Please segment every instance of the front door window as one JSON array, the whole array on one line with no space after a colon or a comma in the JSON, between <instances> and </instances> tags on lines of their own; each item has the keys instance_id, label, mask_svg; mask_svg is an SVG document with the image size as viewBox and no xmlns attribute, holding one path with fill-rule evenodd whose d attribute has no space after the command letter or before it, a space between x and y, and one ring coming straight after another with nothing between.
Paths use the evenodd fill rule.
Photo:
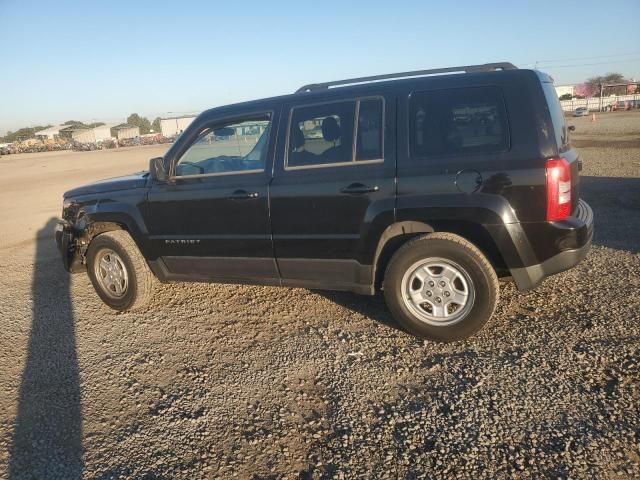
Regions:
<instances>
[{"instance_id":1,"label":"front door window","mask_svg":"<svg viewBox=\"0 0 640 480\"><path fill-rule=\"evenodd\" d=\"M270 126L271 122L268 116L261 116L256 118L238 122L225 123L205 128L194 142L178 161L175 168L175 177L247 173L260 172L264 170L267 155Z\"/></svg>"}]
</instances>

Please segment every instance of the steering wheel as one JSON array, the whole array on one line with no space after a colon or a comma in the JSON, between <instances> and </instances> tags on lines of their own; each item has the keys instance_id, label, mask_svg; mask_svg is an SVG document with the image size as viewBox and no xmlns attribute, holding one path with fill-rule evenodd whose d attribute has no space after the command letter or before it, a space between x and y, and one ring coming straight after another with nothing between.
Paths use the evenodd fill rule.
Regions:
<instances>
[{"instance_id":1,"label":"steering wheel","mask_svg":"<svg viewBox=\"0 0 640 480\"><path fill-rule=\"evenodd\" d=\"M200 175L205 173L205 168L193 162L188 161L184 161L179 163L178 166L185 165L187 165L195 168L198 169Z\"/></svg>"}]
</instances>

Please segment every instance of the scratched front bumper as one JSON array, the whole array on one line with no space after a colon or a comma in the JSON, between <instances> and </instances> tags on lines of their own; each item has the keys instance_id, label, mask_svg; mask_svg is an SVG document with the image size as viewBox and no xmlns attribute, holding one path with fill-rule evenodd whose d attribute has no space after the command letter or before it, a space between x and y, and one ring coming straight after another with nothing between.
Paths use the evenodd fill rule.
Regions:
<instances>
[{"instance_id":1,"label":"scratched front bumper","mask_svg":"<svg viewBox=\"0 0 640 480\"><path fill-rule=\"evenodd\" d=\"M64 268L69 272L76 273L86 270L85 266L77 253L75 245L76 245L73 231L65 222L57 222L55 229L55 240L59 251L61 255Z\"/></svg>"}]
</instances>

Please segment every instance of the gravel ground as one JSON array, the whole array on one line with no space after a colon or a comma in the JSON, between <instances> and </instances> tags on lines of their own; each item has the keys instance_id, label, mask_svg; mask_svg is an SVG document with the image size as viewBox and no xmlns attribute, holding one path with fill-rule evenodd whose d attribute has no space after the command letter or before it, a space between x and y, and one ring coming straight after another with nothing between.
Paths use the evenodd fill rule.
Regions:
<instances>
[{"instance_id":1,"label":"gravel ground","mask_svg":"<svg viewBox=\"0 0 640 480\"><path fill-rule=\"evenodd\" d=\"M146 479L245 478L640 478L640 147L623 144L640 139L639 113L602 114L594 125L586 117L570 121L578 127L573 137L583 159L582 195L593 207L596 220L596 242L588 258L571 271L552 277L535 291L521 294L509 282L501 285L501 301L492 322L469 341L443 345L417 340L397 330L382 300L341 293L259 287L192 284L162 285L152 308L139 313L115 314L100 303L85 275L65 275L51 239L53 220L37 223L36 239L0 246L0 370L0 476L13 479L50 478L142 478Z\"/></svg>"}]
</instances>

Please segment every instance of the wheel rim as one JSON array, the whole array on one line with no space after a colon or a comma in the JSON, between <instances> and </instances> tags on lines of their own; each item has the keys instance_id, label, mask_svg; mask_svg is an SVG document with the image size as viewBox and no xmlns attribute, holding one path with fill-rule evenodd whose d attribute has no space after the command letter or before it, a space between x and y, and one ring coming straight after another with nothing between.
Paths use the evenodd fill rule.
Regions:
<instances>
[{"instance_id":1,"label":"wheel rim","mask_svg":"<svg viewBox=\"0 0 640 480\"><path fill-rule=\"evenodd\" d=\"M473 284L467 272L457 264L449 260L440 258L427 258L414 263L404 274L401 285L403 302L418 320L433 326L450 326L463 320L473 306L475 294Z\"/></svg>"},{"instance_id":2,"label":"wheel rim","mask_svg":"<svg viewBox=\"0 0 640 480\"><path fill-rule=\"evenodd\" d=\"M102 290L112 298L121 298L126 294L128 286L128 273L124 263L120 256L112 250L108 249L102 249L96 257L95 268L95 275Z\"/></svg>"}]
</instances>

